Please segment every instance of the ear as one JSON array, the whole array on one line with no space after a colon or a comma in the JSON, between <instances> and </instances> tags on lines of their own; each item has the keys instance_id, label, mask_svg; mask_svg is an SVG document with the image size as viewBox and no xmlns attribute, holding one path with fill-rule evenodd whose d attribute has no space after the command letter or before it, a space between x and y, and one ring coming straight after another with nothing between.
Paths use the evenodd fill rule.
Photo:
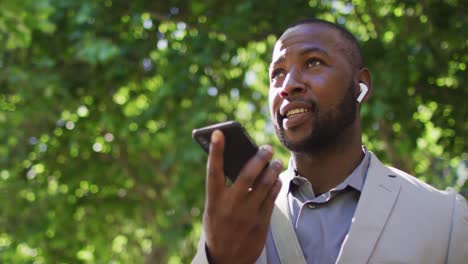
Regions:
<instances>
[{"instance_id":1,"label":"ear","mask_svg":"<svg viewBox=\"0 0 468 264\"><path fill-rule=\"evenodd\" d=\"M361 68L358 72L356 77L359 84L364 84L367 88L367 92L364 92L365 88L363 85L359 85L360 89L360 91L356 94L358 94L358 98L356 99L361 99L357 102L361 103L365 102L369 99L373 92L372 82L370 73L368 69L366 68ZM361 89L362 90L362 94L363 95L359 96L361 93Z\"/></svg>"}]
</instances>

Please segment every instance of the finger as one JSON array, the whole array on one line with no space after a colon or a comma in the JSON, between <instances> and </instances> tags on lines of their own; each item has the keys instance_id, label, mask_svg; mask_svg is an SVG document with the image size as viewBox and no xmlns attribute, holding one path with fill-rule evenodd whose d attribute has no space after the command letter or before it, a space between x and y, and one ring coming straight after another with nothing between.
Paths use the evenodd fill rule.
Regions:
<instances>
[{"instance_id":1,"label":"finger","mask_svg":"<svg viewBox=\"0 0 468 264\"><path fill-rule=\"evenodd\" d=\"M237 178L236 181L232 187L234 192L238 195L245 195L253 185L254 182L258 175L260 175L262 171L266 165L273 155L273 150L271 146L267 145L261 147L253 157L244 165Z\"/></svg>"},{"instance_id":2,"label":"finger","mask_svg":"<svg viewBox=\"0 0 468 264\"><path fill-rule=\"evenodd\" d=\"M279 160L273 160L269 165L263 172L262 175L258 176L254 183L252 193L251 191L250 199L252 199L252 202L257 201L259 205L264 201L266 197L269 193L271 188L275 183L279 176L283 168L282 162Z\"/></svg>"},{"instance_id":3,"label":"finger","mask_svg":"<svg viewBox=\"0 0 468 264\"><path fill-rule=\"evenodd\" d=\"M220 130L216 130L212 133L211 138L210 149L208 159L207 166L206 187L207 199L216 199L216 195L225 188L225 183L223 167L224 151L224 135Z\"/></svg>"},{"instance_id":4,"label":"finger","mask_svg":"<svg viewBox=\"0 0 468 264\"><path fill-rule=\"evenodd\" d=\"M282 185L282 183L280 179L276 179L269 191L268 194L263 202L261 207L260 214L262 214L260 218L261 226L266 227L268 227L270 222L271 216L275 205L275 201L281 189Z\"/></svg>"}]
</instances>

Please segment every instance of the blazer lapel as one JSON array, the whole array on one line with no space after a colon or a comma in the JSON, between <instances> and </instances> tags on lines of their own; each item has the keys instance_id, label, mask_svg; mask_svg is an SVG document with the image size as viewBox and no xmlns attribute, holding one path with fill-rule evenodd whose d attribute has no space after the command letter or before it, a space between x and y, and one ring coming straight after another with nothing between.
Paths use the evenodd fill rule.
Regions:
<instances>
[{"instance_id":1,"label":"blazer lapel","mask_svg":"<svg viewBox=\"0 0 468 264\"><path fill-rule=\"evenodd\" d=\"M336 263L340 264L349 263L367 263L373 251L381 233L392 210L400 190L400 183L394 173L380 162L372 152L371 159L365 183L348 234L345 238Z\"/></svg>"}]
</instances>

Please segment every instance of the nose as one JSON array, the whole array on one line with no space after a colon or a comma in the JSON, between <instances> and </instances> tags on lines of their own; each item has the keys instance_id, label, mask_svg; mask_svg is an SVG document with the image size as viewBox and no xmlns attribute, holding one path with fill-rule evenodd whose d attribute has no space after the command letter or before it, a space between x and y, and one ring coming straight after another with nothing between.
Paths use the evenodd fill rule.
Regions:
<instances>
[{"instance_id":1,"label":"nose","mask_svg":"<svg viewBox=\"0 0 468 264\"><path fill-rule=\"evenodd\" d=\"M298 77L296 72L294 71L290 71L286 76L280 91L279 93L280 97L284 99L284 98L291 97L297 94L301 93L305 90L305 86L303 82Z\"/></svg>"}]
</instances>

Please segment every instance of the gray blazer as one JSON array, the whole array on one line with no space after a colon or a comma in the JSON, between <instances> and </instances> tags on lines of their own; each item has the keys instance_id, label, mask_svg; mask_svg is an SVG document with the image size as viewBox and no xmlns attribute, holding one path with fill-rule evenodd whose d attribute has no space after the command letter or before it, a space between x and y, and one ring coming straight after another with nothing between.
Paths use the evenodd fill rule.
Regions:
<instances>
[{"instance_id":1,"label":"gray blazer","mask_svg":"<svg viewBox=\"0 0 468 264\"><path fill-rule=\"evenodd\" d=\"M383 165L372 152L371 159L367 176L353 220L348 234L345 238L336 263L340 264L351 263L455 263L468 263L468 210L467 201L461 196L452 191L440 191L410 175L396 169ZM196 264L208 263L206 256L204 235L202 234L199 244L198 251L192 262ZM265 251L284 247L287 252L290 246L286 243L275 241L276 248L265 248L256 263L267 263ZM287 201L286 183L278 196L276 203L277 207L284 206ZM292 263L287 259L282 262L278 260L269 260L275 263ZM272 217L286 217L282 214L274 213Z\"/></svg>"}]
</instances>

